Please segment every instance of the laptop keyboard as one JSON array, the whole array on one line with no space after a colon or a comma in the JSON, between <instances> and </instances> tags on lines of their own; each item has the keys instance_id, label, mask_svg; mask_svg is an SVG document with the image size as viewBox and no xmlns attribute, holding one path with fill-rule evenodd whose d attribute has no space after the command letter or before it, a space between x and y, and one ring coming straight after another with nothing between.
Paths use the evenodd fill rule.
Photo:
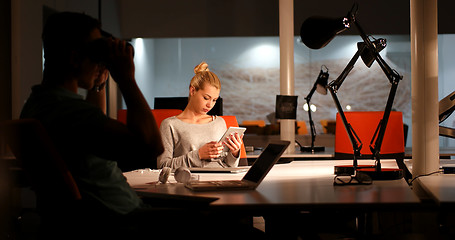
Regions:
<instances>
[{"instance_id":1,"label":"laptop keyboard","mask_svg":"<svg viewBox=\"0 0 455 240\"><path fill-rule=\"evenodd\" d=\"M243 186L247 185L246 183L238 180L223 180L221 181L205 181L195 182L191 182L187 185L198 186L205 186L209 185L216 186Z\"/></svg>"},{"instance_id":2,"label":"laptop keyboard","mask_svg":"<svg viewBox=\"0 0 455 240\"><path fill-rule=\"evenodd\" d=\"M245 185L245 183L241 181L235 180L229 180L225 181L214 181L213 183L217 185L227 186L231 185L236 186L241 186Z\"/></svg>"}]
</instances>

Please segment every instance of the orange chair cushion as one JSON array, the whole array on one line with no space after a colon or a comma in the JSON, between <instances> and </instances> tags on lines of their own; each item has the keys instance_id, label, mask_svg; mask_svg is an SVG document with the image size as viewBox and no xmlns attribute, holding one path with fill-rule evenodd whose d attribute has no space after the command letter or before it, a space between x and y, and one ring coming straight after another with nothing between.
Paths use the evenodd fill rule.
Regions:
<instances>
[{"instance_id":1,"label":"orange chair cushion","mask_svg":"<svg viewBox=\"0 0 455 240\"><path fill-rule=\"evenodd\" d=\"M298 135L303 135L308 134L308 130L306 124L306 122L304 121L297 121L298 130L297 131Z\"/></svg>"},{"instance_id":2,"label":"orange chair cushion","mask_svg":"<svg viewBox=\"0 0 455 240\"><path fill-rule=\"evenodd\" d=\"M363 144L361 151L361 155L370 155L372 154L369 147L371 140L378 125L383 116L383 111L368 111L366 112L347 112L345 113L347 121L351 125ZM389 154L404 153L405 149L404 142L404 134L402 112L391 112L381 147L380 154ZM335 148L335 153L340 153L353 154L353 149L348 135L339 114L337 114L336 119Z\"/></svg>"},{"instance_id":3,"label":"orange chair cushion","mask_svg":"<svg viewBox=\"0 0 455 240\"><path fill-rule=\"evenodd\" d=\"M265 127L265 125L266 125L264 120L244 120L242 123L243 126L252 126Z\"/></svg>"}]
</instances>

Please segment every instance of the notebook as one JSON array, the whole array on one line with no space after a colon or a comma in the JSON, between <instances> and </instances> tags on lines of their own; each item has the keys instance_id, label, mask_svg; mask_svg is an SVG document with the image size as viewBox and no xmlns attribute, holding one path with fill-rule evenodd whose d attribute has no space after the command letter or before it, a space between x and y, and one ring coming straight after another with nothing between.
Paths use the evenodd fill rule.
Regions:
<instances>
[{"instance_id":1,"label":"notebook","mask_svg":"<svg viewBox=\"0 0 455 240\"><path fill-rule=\"evenodd\" d=\"M244 190L248 189L252 190L256 189L277 161L278 161L285 150L290 143L289 141L277 141L269 144L256 160L242 179L243 180L229 180L207 181L196 181L190 182L185 184L186 187L194 191L209 191L232 190Z\"/></svg>"}]
</instances>

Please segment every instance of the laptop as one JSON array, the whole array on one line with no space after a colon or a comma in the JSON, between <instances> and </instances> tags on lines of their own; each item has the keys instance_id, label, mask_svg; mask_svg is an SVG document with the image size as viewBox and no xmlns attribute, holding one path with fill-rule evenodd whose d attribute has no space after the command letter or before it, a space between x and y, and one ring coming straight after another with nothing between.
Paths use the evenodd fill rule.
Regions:
<instances>
[{"instance_id":1,"label":"laptop","mask_svg":"<svg viewBox=\"0 0 455 240\"><path fill-rule=\"evenodd\" d=\"M216 167L211 168L203 167L191 167L189 169L191 173L241 173L246 172L248 171L248 167L226 167L224 168L220 167L214 168Z\"/></svg>"},{"instance_id":2,"label":"laptop","mask_svg":"<svg viewBox=\"0 0 455 240\"><path fill-rule=\"evenodd\" d=\"M256 160L242 179L243 180L228 180L206 181L193 181L185 184L185 188L186 187L194 191L209 191L232 190L255 190L262 181L274 165L279 159L290 143L289 141L278 141L269 144Z\"/></svg>"}]
</instances>

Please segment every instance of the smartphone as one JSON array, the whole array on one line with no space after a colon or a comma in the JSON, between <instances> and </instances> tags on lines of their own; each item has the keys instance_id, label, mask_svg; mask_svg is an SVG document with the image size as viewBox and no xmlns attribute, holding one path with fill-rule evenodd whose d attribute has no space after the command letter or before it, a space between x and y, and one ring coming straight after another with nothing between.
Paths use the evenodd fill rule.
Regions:
<instances>
[{"instance_id":1,"label":"smartphone","mask_svg":"<svg viewBox=\"0 0 455 240\"><path fill-rule=\"evenodd\" d=\"M218 142L220 143L226 141L226 138L230 136L232 134L237 133L241 136L246 130L246 128L242 127L229 127ZM228 151L228 147L226 145L223 150L224 151Z\"/></svg>"}]
</instances>

